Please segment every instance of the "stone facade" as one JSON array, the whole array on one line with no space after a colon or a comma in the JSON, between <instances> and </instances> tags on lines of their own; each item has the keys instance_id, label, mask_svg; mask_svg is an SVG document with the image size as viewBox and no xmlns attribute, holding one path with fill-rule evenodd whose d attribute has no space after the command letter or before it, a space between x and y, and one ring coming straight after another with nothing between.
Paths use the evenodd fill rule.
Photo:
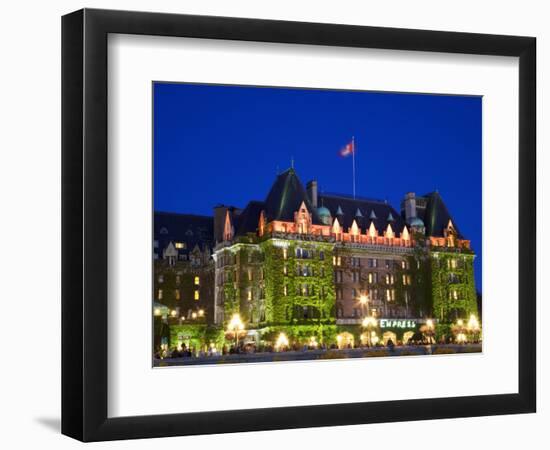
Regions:
<instances>
[{"instance_id":1,"label":"stone facade","mask_svg":"<svg viewBox=\"0 0 550 450\"><path fill-rule=\"evenodd\" d=\"M172 241L165 241L155 265L155 301L168 307L173 320L190 321L200 308L203 321L224 330L233 315L238 314L248 330L257 330L256 339L269 336L271 331L285 331L296 338L317 333L320 339L330 339L334 333L347 332L360 333L362 320L368 316L387 319L386 324L418 324L431 318L442 324L477 313L473 260L475 256L468 240L461 236L438 192L418 197L411 193L405 194L400 214L386 202L332 194L319 194L316 181L310 182L306 191L294 170L290 169L278 176L264 202L252 201L243 209L222 205L216 206L210 224L211 240L203 243L197 242L185 261L181 260ZM180 285L167 285L167 279L179 280Z\"/></svg>"}]
</instances>

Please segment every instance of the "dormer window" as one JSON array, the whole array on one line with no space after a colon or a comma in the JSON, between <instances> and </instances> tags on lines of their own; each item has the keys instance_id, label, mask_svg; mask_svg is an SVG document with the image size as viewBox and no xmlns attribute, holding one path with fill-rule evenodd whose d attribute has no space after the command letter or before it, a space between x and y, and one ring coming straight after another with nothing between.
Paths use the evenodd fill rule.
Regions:
<instances>
[{"instance_id":1,"label":"dormer window","mask_svg":"<svg viewBox=\"0 0 550 450\"><path fill-rule=\"evenodd\" d=\"M377 236L377 231L374 225L374 222L371 222L368 232L369 237L374 238Z\"/></svg>"},{"instance_id":2,"label":"dormer window","mask_svg":"<svg viewBox=\"0 0 550 450\"><path fill-rule=\"evenodd\" d=\"M296 229L299 234L307 234L309 231L311 223L311 216L308 211L303 201L299 209L295 214L295 219Z\"/></svg>"},{"instance_id":3,"label":"dormer window","mask_svg":"<svg viewBox=\"0 0 550 450\"><path fill-rule=\"evenodd\" d=\"M395 235L391 226L391 224L388 224L385 235L387 238L392 239L396 236Z\"/></svg>"}]
</instances>

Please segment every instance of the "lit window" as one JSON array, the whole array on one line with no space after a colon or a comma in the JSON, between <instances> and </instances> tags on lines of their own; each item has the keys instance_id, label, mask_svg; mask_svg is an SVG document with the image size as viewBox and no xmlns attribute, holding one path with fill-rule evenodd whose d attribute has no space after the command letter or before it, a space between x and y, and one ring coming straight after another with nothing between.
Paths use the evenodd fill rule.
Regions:
<instances>
[{"instance_id":1,"label":"lit window","mask_svg":"<svg viewBox=\"0 0 550 450\"><path fill-rule=\"evenodd\" d=\"M386 289L386 299L387 301L391 301L391 293L389 289Z\"/></svg>"},{"instance_id":2,"label":"lit window","mask_svg":"<svg viewBox=\"0 0 550 450\"><path fill-rule=\"evenodd\" d=\"M200 278L199 276L195 276L194 279L194 283L195 285L199 285L200 283Z\"/></svg>"},{"instance_id":3,"label":"lit window","mask_svg":"<svg viewBox=\"0 0 550 450\"><path fill-rule=\"evenodd\" d=\"M288 289L287 285L284 285L283 290L284 296L287 296L288 294Z\"/></svg>"},{"instance_id":4,"label":"lit window","mask_svg":"<svg viewBox=\"0 0 550 450\"><path fill-rule=\"evenodd\" d=\"M373 273L369 273L368 276L368 280L369 284L372 284L373 282Z\"/></svg>"},{"instance_id":5,"label":"lit window","mask_svg":"<svg viewBox=\"0 0 550 450\"><path fill-rule=\"evenodd\" d=\"M179 289L176 289L175 292L175 298L176 300L180 300L180 293Z\"/></svg>"},{"instance_id":6,"label":"lit window","mask_svg":"<svg viewBox=\"0 0 550 450\"><path fill-rule=\"evenodd\" d=\"M156 297L160 300L162 300L163 296L163 292L162 289L159 289L158 292L158 297Z\"/></svg>"},{"instance_id":7,"label":"lit window","mask_svg":"<svg viewBox=\"0 0 550 450\"><path fill-rule=\"evenodd\" d=\"M248 280L251 281L252 281L253 277L252 279L252 270L250 269L248 269Z\"/></svg>"},{"instance_id":8,"label":"lit window","mask_svg":"<svg viewBox=\"0 0 550 450\"><path fill-rule=\"evenodd\" d=\"M158 276L158 283L162 283L164 282L164 278L162 274Z\"/></svg>"},{"instance_id":9,"label":"lit window","mask_svg":"<svg viewBox=\"0 0 550 450\"><path fill-rule=\"evenodd\" d=\"M286 263L283 267L283 271L284 275L287 275L288 271L288 270Z\"/></svg>"},{"instance_id":10,"label":"lit window","mask_svg":"<svg viewBox=\"0 0 550 450\"><path fill-rule=\"evenodd\" d=\"M195 290L194 293L194 298L195 300L199 300L200 298L200 294L198 290Z\"/></svg>"},{"instance_id":11,"label":"lit window","mask_svg":"<svg viewBox=\"0 0 550 450\"><path fill-rule=\"evenodd\" d=\"M287 248L283 248L283 258L286 260L288 256L288 250Z\"/></svg>"},{"instance_id":12,"label":"lit window","mask_svg":"<svg viewBox=\"0 0 550 450\"><path fill-rule=\"evenodd\" d=\"M185 243L180 242L176 242L175 244L175 248L178 249L185 249L186 247L185 248Z\"/></svg>"},{"instance_id":13,"label":"lit window","mask_svg":"<svg viewBox=\"0 0 550 450\"><path fill-rule=\"evenodd\" d=\"M247 298L250 302L252 299L252 292L253 291L249 290L247 292Z\"/></svg>"}]
</instances>

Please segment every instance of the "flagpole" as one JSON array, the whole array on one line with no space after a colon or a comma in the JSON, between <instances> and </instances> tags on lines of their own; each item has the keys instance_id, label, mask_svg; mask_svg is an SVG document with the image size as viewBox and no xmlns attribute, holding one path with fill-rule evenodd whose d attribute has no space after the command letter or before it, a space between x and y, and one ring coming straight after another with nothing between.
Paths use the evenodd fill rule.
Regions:
<instances>
[{"instance_id":1,"label":"flagpole","mask_svg":"<svg viewBox=\"0 0 550 450\"><path fill-rule=\"evenodd\" d=\"M352 163L353 167L352 171L353 175L353 197L355 200L356 196L356 191L355 172L355 143L354 136L352 136Z\"/></svg>"}]
</instances>

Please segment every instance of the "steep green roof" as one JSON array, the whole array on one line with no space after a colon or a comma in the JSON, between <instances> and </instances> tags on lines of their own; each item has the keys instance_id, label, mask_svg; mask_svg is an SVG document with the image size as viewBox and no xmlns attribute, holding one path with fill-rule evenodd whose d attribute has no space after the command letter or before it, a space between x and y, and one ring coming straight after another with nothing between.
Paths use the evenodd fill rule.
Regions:
<instances>
[{"instance_id":1,"label":"steep green roof","mask_svg":"<svg viewBox=\"0 0 550 450\"><path fill-rule=\"evenodd\" d=\"M294 214L303 202L308 210L313 215L312 220L314 224L322 224L317 214L312 206L305 189L293 168L289 168L284 172L278 175L265 201L265 213L268 221L277 220L294 222Z\"/></svg>"},{"instance_id":2,"label":"steep green roof","mask_svg":"<svg viewBox=\"0 0 550 450\"><path fill-rule=\"evenodd\" d=\"M453 219L448 210L440 194L436 191L422 196L427 199L427 205L424 214L421 218L424 222L427 236L442 237L444 229L446 228L450 219L458 236L461 240L463 237L459 230L456 223Z\"/></svg>"}]
</instances>

